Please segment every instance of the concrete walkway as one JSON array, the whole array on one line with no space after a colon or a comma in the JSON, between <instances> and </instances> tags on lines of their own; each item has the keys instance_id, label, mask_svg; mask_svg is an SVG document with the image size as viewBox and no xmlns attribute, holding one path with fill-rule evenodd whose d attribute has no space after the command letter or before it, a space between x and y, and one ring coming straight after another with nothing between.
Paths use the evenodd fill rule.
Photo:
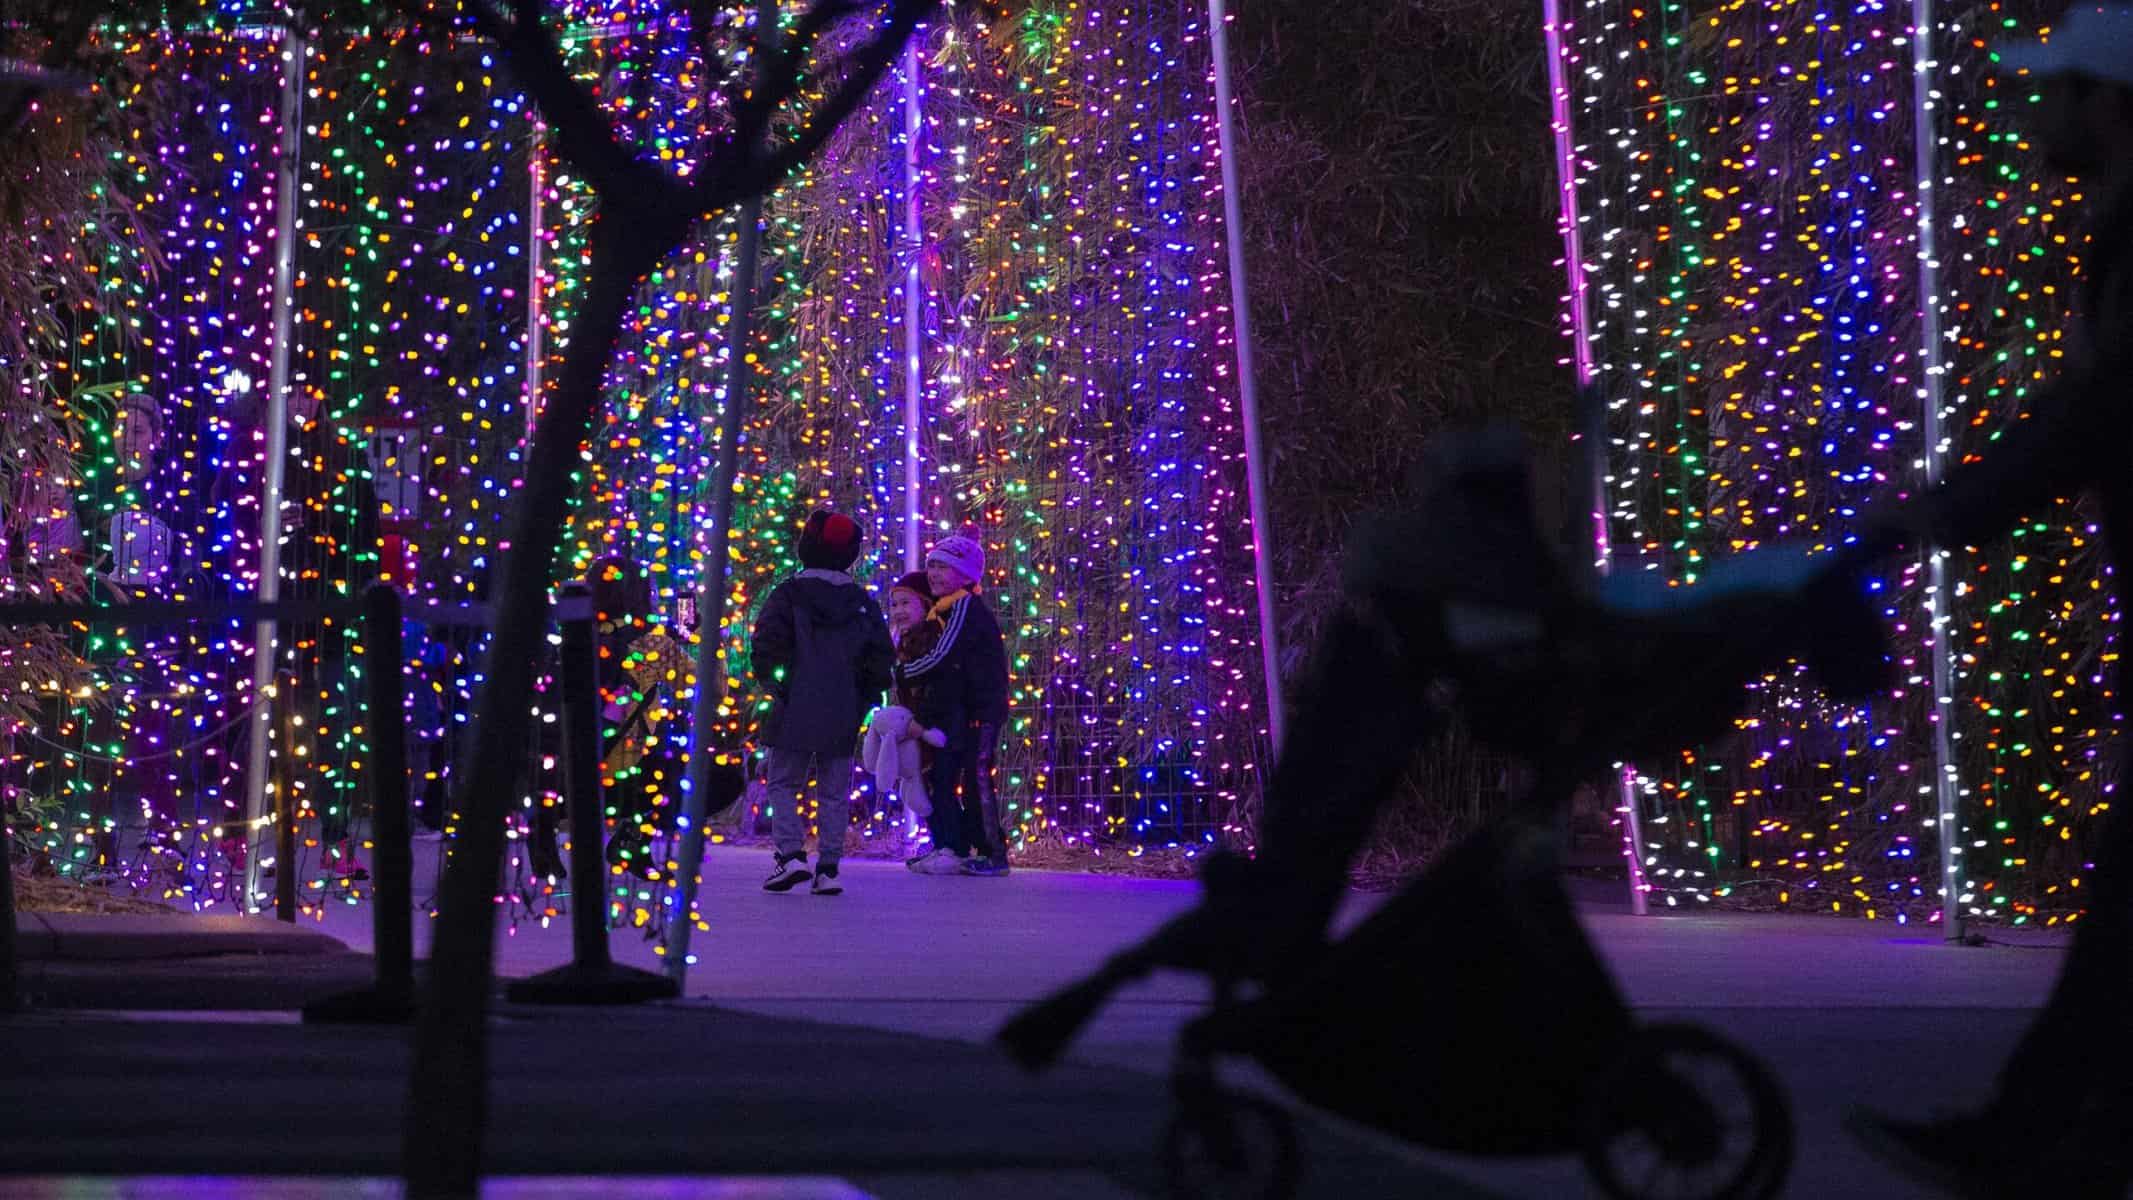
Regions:
<instances>
[{"instance_id":1,"label":"concrete walkway","mask_svg":"<svg viewBox=\"0 0 2133 1200\"><path fill-rule=\"evenodd\" d=\"M1636 1006L1650 1019L1695 1020L1729 1034L1765 1057L1786 1085L1796 1108L1803 1151L1786 1194L1799 1197L1904 1196L1902 1185L1855 1151L1838 1127L1846 1107L1863 1101L1915 1113L1978 1097L2050 984L2059 953L2046 946L1965 948L1945 945L1936 930L1834 919L1701 913L1635 918L1621 912L1593 911L1586 923ZM843 897L763 894L766 852L715 849L706 861L703 897L709 932L698 932L685 1002L719 1022L738 1014L822 1023L824 1044L868 1030L917 1049L925 1038L968 1047L935 1055L943 1065L999 1062L984 1041L1013 1010L1078 975L1193 902L1191 884L1024 871L1004 879L921 878L888 863L848 862ZM1166 1067L1172 1034L1202 1000L1192 980L1159 979L1135 989L1105 1015L1075 1052L1080 1068L1154 1074ZM1597 1195L1573 1161L1492 1165L1425 1154L1410 1159L1439 1181L1434 1194L1459 1195L1454 1179L1493 1195L1561 1198ZM551 929L524 926L500 939L499 970L506 975L528 975L566 959L569 933L560 921ZM1129 1106L1149 1138L1165 1102L1153 1078L1136 1089L1103 1083L1104 1104ZM368 907L333 908L315 928L362 950L370 943ZM657 966L650 944L630 930L611 937L618 960ZM1051 1084L1014 1084L987 1066L987 1096L1046 1095Z\"/></svg>"}]
</instances>

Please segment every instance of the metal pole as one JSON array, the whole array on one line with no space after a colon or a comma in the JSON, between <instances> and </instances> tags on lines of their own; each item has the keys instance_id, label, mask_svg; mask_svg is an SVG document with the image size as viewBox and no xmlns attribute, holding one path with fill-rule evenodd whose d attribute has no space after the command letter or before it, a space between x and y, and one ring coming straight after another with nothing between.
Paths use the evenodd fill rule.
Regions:
<instances>
[{"instance_id":1,"label":"metal pole","mask_svg":"<svg viewBox=\"0 0 2133 1200\"><path fill-rule=\"evenodd\" d=\"M1913 0L1914 148L1920 300L1921 365L1924 373L1920 391L1927 488L1938 487L1945 468L1945 435L1942 425L1944 363L1935 230L1938 134L1934 119L1933 0ZM1960 801L1959 777L1951 743L1955 712L1949 638L1951 634L1945 556L1942 548L1929 544L1920 547L1928 577L1927 590L1933 706L1931 720L1935 773L1936 818L1942 879L1943 936L1951 942L1963 938Z\"/></svg>"},{"instance_id":2,"label":"metal pole","mask_svg":"<svg viewBox=\"0 0 2133 1200\"><path fill-rule=\"evenodd\" d=\"M1253 553L1262 664L1268 708L1268 727L1273 749L1279 753L1284 727L1278 630L1275 618L1272 561L1273 529L1268 509L1261 430L1255 382L1244 248L1244 231L1227 42L1225 0L1208 0L1211 55L1213 60L1218 139L1225 207L1225 226L1241 414L1244 431L1248 498L1253 534Z\"/></svg>"},{"instance_id":3,"label":"metal pole","mask_svg":"<svg viewBox=\"0 0 2133 1200\"><path fill-rule=\"evenodd\" d=\"M920 60L916 38L906 42L903 62L905 122L904 173L904 243L909 262L905 282L904 332L905 336L903 567L908 572L921 569L921 494L920 434L922 419L922 259L924 244L920 190L920 144L923 132Z\"/></svg>"},{"instance_id":4,"label":"metal pole","mask_svg":"<svg viewBox=\"0 0 2133 1200\"><path fill-rule=\"evenodd\" d=\"M4 796L0 796L0 1013L16 1012L21 1008L18 969L19 950L16 930L17 912L12 876L12 837L9 818L10 805Z\"/></svg>"},{"instance_id":5,"label":"metal pole","mask_svg":"<svg viewBox=\"0 0 2133 1200\"><path fill-rule=\"evenodd\" d=\"M275 877L274 902L276 918L285 923L295 924L298 915L297 872L292 866L297 860L297 818L290 776L290 757L284 754L276 760L275 769L270 773L275 785L273 819L275 823L277 872ZM282 739L287 742L288 728L285 720L281 725Z\"/></svg>"},{"instance_id":6,"label":"metal pole","mask_svg":"<svg viewBox=\"0 0 2133 1200\"><path fill-rule=\"evenodd\" d=\"M607 870L602 852L607 811L602 790L601 711L598 677L597 614L592 589L583 582L573 582L560 589L556 611L561 637L559 676L562 690L565 790L571 833L569 870L572 878L572 963L508 985L506 997L518 1003L584 1005L630 1004L674 997L680 991L676 979L612 962L607 929Z\"/></svg>"},{"instance_id":7,"label":"metal pole","mask_svg":"<svg viewBox=\"0 0 2133 1200\"><path fill-rule=\"evenodd\" d=\"M1551 103L1551 124L1558 171L1559 224L1563 241L1572 325L1574 370L1580 402L1588 406L1579 423L1588 465L1590 512L1595 568L1602 576L1611 570L1611 542L1608 524L1605 451L1605 408L1596 390L1597 371L1590 340L1590 321L1584 273L1568 85L1564 65L1565 45L1560 0L1542 0ZM1624 854L1632 913L1647 915L1649 886L1643 870L1643 852L1637 774L1633 764L1622 764L1618 781L1618 809L1624 820Z\"/></svg>"},{"instance_id":8,"label":"metal pole","mask_svg":"<svg viewBox=\"0 0 2133 1200\"><path fill-rule=\"evenodd\" d=\"M281 511L287 452L287 420L293 314L294 248L301 125L301 102L306 46L300 32L284 31L284 78L278 113L280 123L276 191L276 256L273 280L271 362L266 409L267 461L260 517L261 557L257 598L270 604L279 598ZM252 731L246 773L245 855L243 908L255 912L260 857L255 839L265 806L269 744L274 728L272 704L278 648L275 623L262 620L255 627ZM294 871L294 863L280 863L279 871Z\"/></svg>"},{"instance_id":9,"label":"metal pole","mask_svg":"<svg viewBox=\"0 0 2133 1200\"><path fill-rule=\"evenodd\" d=\"M603 970L612 963L607 939L605 872L602 853L605 807L602 791L595 621L591 591L583 583L573 583L562 589L558 610L561 635L560 680L563 698L565 787L572 834L570 869L573 877L572 936L574 962L582 969Z\"/></svg>"},{"instance_id":10,"label":"metal pole","mask_svg":"<svg viewBox=\"0 0 2133 1200\"><path fill-rule=\"evenodd\" d=\"M528 280L526 352L524 365L526 436L530 443L538 416L544 354L543 303L543 249L546 125L536 117L533 123L529 154L530 199L528 212L529 228L527 243L529 266Z\"/></svg>"},{"instance_id":11,"label":"metal pole","mask_svg":"<svg viewBox=\"0 0 2133 1200\"><path fill-rule=\"evenodd\" d=\"M638 1004L680 996L680 985L663 974L616 965L608 947L608 864L600 851L608 830L608 806L599 783L599 648L592 631L600 616L593 606L593 588L579 582L563 585L555 603L555 617L563 632L563 794L570 803L570 964L513 982L502 993L515 1004Z\"/></svg>"},{"instance_id":12,"label":"metal pole","mask_svg":"<svg viewBox=\"0 0 2133 1200\"><path fill-rule=\"evenodd\" d=\"M681 826L682 841L677 862L678 910L668 916L664 968L678 989L685 985L705 838L706 808L717 709L726 692L722 656L727 601L728 539L732 519L733 485L738 473L739 437L750 395L750 370L747 355L757 303L763 197L757 196L743 204L738 252L738 274L730 319L728 376L710 495L712 510L707 529L707 569L699 584L699 638L687 784ZM757 0L757 73L764 71L780 39L778 0Z\"/></svg>"},{"instance_id":13,"label":"metal pole","mask_svg":"<svg viewBox=\"0 0 2133 1200\"><path fill-rule=\"evenodd\" d=\"M368 662L367 693L371 751L375 886L373 898L374 944L378 989L382 997L411 1005L413 996L412 861L408 792L404 666L401 596L391 584L375 583L364 593L365 649Z\"/></svg>"},{"instance_id":14,"label":"metal pole","mask_svg":"<svg viewBox=\"0 0 2133 1200\"><path fill-rule=\"evenodd\" d=\"M365 711L371 751L369 786L373 810L375 889L372 897L374 985L310 1002L301 1010L307 1023L404 1023L415 1013L412 859L408 791L402 601L397 588L383 582L371 584L362 597L363 645L367 662Z\"/></svg>"}]
</instances>

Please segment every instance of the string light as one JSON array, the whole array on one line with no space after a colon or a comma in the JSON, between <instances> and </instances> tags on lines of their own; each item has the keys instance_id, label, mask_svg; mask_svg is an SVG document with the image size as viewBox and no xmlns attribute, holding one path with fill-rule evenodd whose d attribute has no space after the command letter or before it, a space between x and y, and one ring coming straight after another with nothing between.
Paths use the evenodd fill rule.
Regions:
<instances>
[{"instance_id":1,"label":"string light","mask_svg":"<svg viewBox=\"0 0 2133 1200\"><path fill-rule=\"evenodd\" d=\"M1749 0L1702 11L1664 0L1650 5L1574 4L1565 43L1587 348L1607 391L1609 439L1604 502L1619 568L1652 570L1690 587L1708 560L1781 539L1840 545L1869 504L1915 491L1924 463L1918 233L1909 8L1875 1L1837 9ZM2013 546L1956 553L1951 646L1933 644L1922 567L1912 562L1869 584L1887 614L1902 686L1870 711L1832 707L1795 671L1760 680L1730 745L1693 750L1643 782L1647 864L1667 904L1735 894L1792 906L1906 920L1936 919L1942 908L1931 740L1933 654L1954 654L1953 744L1963 790L1964 911L2012 919L2065 917L2078 907L2082 830L2114 786L2102 773L2116 721L2100 667L2115 650L2115 616L2100 586L2096 529L2084 506L2061 502L2020 529ZM2051 178L2014 126L2032 90L1988 71L1987 43L2035 32L2008 4L1954 5L1929 35L1936 205L1942 412L1957 461L1978 455L2023 409L2024 397L2053 374L2079 264L2078 192Z\"/></svg>"},{"instance_id":2,"label":"string light","mask_svg":"<svg viewBox=\"0 0 2133 1200\"><path fill-rule=\"evenodd\" d=\"M1002 20L955 5L921 35L918 81L891 80L814 166L766 204L763 305L751 345L727 344L738 232L729 213L647 279L610 374L604 421L585 448L565 549L570 575L618 557L642 569L653 603L608 628L613 706L650 717L645 757L610 771L612 829L627 834L608 900L619 919L654 924L672 868L651 841L686 749L696 577L707 554L730 555L723 704L716 753L741 762L767 702L746 670L748 618L790 561L799 519L818 503L854 512L871 536L857 574L876 589L902 569L905 288L920 288L922 542L965 528L983 537L1015 682L1000 783L1017 838L1193 851L1248 831L1264 731L1232 353L1205 18L1168 8L1043 2ZM533 137L533 115L490 50L404 34L318 44L303 84L292 478L284 577L318 595L351 594L382 573L408 591L412 608L482 599L525 448L529 311L543 322L533 361L551 377L588 264L592 197ZM139 92L126 110L145 122L177 98L187 137L128 143L167 265L111 262L113 306L93 320L139 324L139 341L78 358L78 384L125 384L78 401L93 468L75 486L78 507L150 513L168 527L172 567L132 572L144 597L240 599L254 588L279 56L271 33L140 42L167 87ZM250 681L246 630L205 624L167 636L91 635L82 647L107 706L81 707L11 753L40 783L83 799L43 835L70 873L97 866L97 836L132 823L86 798L135 794L164 851L101 856L166 882L199 905L227 901ZM571 4L571 63L631 141L681 176L722 128L715 85L748 64L702 48L741 45L749 7L726 10L709 37L650 0ZM323 625L284 636L284 678L309 695L280 766L306 817L350 816L364 785L360 631ZM414 622L406 642L417 799L439 795L479 677L480 641ZM732 355L740 353L755 388L729 545L704 545L701 506ZM558 712L544 683L515 834L541 836L557 802ZM538 854L518 853L504 901L517 918L551 920L560 894ZM922 245L914 251L901 229L906 94L918 96ZM307 905L364 894L341 861L307 846L299 878ZM161 420L157 465L135 481L117 448L151 411ZM859 781L868 826L890 816ZM127 544L158 545L146 525Z\"/></svg>"}]
</instances>

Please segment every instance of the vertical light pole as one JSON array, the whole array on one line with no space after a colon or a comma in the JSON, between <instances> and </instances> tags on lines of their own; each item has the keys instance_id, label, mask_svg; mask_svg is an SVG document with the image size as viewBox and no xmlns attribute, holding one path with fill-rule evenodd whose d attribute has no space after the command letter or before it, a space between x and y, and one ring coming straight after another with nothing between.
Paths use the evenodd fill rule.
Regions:
<instances>
[{"instance_id":1,"label":"vertical light pole","mask_svg":"<svg viewBox=\"0 0 2133 1200\"><path fill-rule=\"evenodd\" d=\"M544 212L546 124L537 117L533 121L529 152L528 263L527 330L525 345L525 422L526 438L530 445L538 416L545 350L543 321L544 291Z\"/></svg>"},{"instance_id":2,"label":"vertical light pole","mask_svg":"<svg viewBox=\"0 0 2133 1200\"><path fill-rule=\"evenodd\" d=\"M307 46L299 31L284 30L283 77L278 112L280 124L276 164L276 253L272 286L270 366L265 411L267 446L260 524L259 602L272 604L279 599L283 493L288 450L287 423L293 329L293 293L302 93ZM246 805L243 909L253 912L258 889L260 848L255 839L266 808L269 749L276 725L273 712L276 695L277 625L270 619L255 623L253 701L245 786ZM279 872L294 871L293 863L280 863Z\"/></svg>"},{"instance_id":3,"label":"vertical light pole","mask_svg":"<svg viewBox=\"0 0 2133 1200\"><path fill-rule=\"evenodd\" d=\"M1922 382L1920 388L1926 486L1938 486L1945 468L1946 435L1942 425L1944 359L1940 321L1939 265L1935 235L1938 134L1934 118L1933 0L1912 0L1912 30L1915 194L1917 217ZM1932 696L1931 723L1935 773L1934 787L1942 884L1943 932L1948 941L1960 941L1963 935L1959 772L1952 751L1952 724L1955 714L1949 637L1951 633L1944 548L1928 544L1919 547L1927 577Z\"/></svg>"},{"instance_id":4,"label":"vertical light pole","mask_svg":"<svg viewBox=\"0 0 2133 1200\"><path fill-rule=\"evenodd\" d=\"M1542 0L1551 104L1551 122L1558 172L1560 219L1571 310L1574 371L1581 403L1591 407L1580 416L1589 474L1590 513L1595 569L1603 575L1611 570L1611 542L1608 523L1605 454L1605 409L1594 394L1598 370L1592 354L1587 290L1584 275L1568 84L1564 64L1565 47L1561 0ZM1644 873L1637 772L1633 764L1622 764L1618 781L1618 811L1623 815L1624 851L1633 914L1647 914L1649 885Z\"/></svg>"},{"instance_id":5,"label":"vertical light pole","mask_svg":"<svg viewBox=\"0 0 2133 1200\"><path fill-rule=\"evenodd\" d=\"M903 565L907 573L921 568L921 442L923 369L922 294L924 237L920 191L921 178L920 147L923 132L921 60L915 38L905 44L903 66L903 88L905 141L903 161L904 201L903 249L908 260L905 282L904 330Z\"/></svg>"},{"instance_id":6,"label":"vertical light pole","mask_svg":"<svg viewBox=\"0 0 2133 1200\"><path fill-rule=\"evenodd\" d=\"M1282 743L1284 724L1278 634L1275 618L1272 561L1272 526L1267 503L1263 448L1254 373L1247 281L1244 257L1244 233L1224 0L1208 0L1209 34L1214 77L1218 141L1225 208L1225 225L1239 396L1245 443L1248 501L1252 526L1255 585L1270 738L1277 754Z\"/></svg>"}]
</instances>

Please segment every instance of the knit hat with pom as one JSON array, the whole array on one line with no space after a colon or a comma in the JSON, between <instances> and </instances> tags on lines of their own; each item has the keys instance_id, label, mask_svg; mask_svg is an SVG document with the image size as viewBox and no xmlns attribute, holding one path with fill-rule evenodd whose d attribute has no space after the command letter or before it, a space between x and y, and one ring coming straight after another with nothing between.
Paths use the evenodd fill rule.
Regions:
<instances>
[{"instance_id":1,"label":"knit hat with pom","mask_svg":"<svg viewBox=\"0 0 2133 1200\"><path fill-rule=\"evenodd\" d=\"M860 553L861 527L852 518L829 510L817 510L809 516L799 542L798 556L804 568L845 572L855 563Z\"/></svg>"}]
</instances>

